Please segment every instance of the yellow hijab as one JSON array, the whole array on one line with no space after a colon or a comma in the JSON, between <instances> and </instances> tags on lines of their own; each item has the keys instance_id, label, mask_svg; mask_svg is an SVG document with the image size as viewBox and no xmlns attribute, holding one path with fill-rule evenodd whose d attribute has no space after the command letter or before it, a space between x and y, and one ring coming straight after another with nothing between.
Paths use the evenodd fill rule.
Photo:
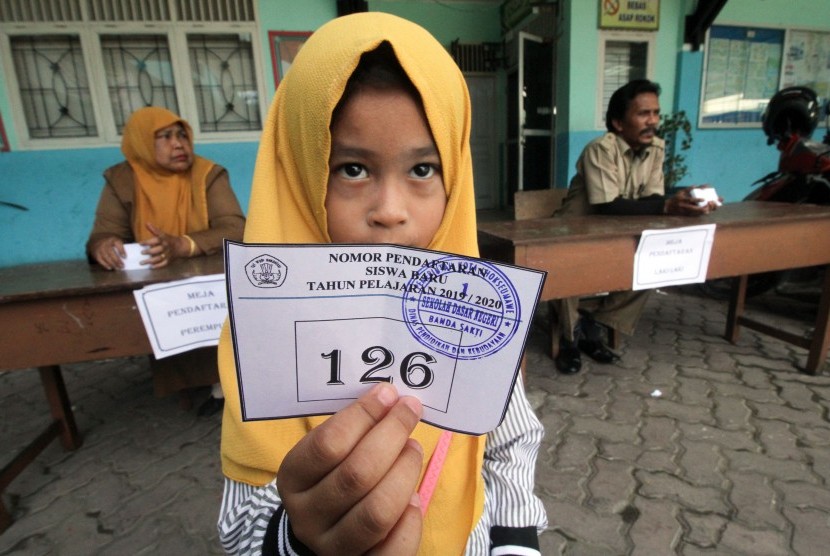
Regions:
<instances>
[{"instance_id":1,"label":"yellow hijab","mask_svg":"<svg viewBox=\"0 0 830 556\"><path fill-rule=\"evenodd\" d=\"M300 51L277 91L266 121L257 158L244 240L253 243L330 243L324 204L329 171L328 164L331 138L329 128L331 115L363 53L374 50L384 40L391 44L400 63L422 97L429 125L440 155L448 201L442 222L429 248L470 256L478 256L471 155L469 141L471 118L469 96L463 76L444 48L424 29L398 17L376 12L350 15L329 22L312 35ZM306 432L326 420L321 417L243 423L228 326L224 327L219 346L219 368L226 400L223 420L221 449L223 472L228 478L254 485L264 485L273 479L284 456ZM481 470L485 438L455 434L425 519L420 554L461 554L483 508L484 488ZM412 435L424 446L425 467L442 431L421 422Z\"/></svg>"},{"instance_id":2,"label":"yellow hijab","mask_svg":"<svg viewBox=\"0 0 830 556\"><path fill-rule=\"evenodd\" d=\"M209 225L206 192L206 178L214 163L195 154L193 165L185 172L172 172L163 168L155 160L155 132L175 123L183 124L192 145L193 131L187 122L168 110L157 107L145 107L134 112L124 127L121 146L122 152L133 170L135 187L132 228L136 241L143 241L153 236L145 224L150 223L168 234L179 236L188 233L207 229Z\"/></svg>"}]
</instances>

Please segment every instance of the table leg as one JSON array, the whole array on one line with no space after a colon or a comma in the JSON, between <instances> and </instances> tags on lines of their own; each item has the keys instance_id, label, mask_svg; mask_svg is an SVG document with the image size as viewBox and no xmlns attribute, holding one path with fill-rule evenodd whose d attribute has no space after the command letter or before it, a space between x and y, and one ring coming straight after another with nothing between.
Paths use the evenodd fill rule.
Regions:
<instances>
[{"instance_id":1,"label":"table leg","mask_svg":"<svg viewBox=\"0 0 830 556\"><path fill-rule=\"evenodd\" d=\"M5 507L1 498L0 501L0 535L11 525L12 521L11 515Z\"/></svg>"},{"instance_id":2,"label":"table leg","mask_svg":"<svg viewBox=\"0 0 830 556\"><path fill-rule=\"evenodd\" d=\"M830 303L830 266L824 268L824 280L815 323L815 327L811 341L805 370L811 374L816 374L825 361L830 343Z\"/></svg>"},{"instance_id":3,"label":"table leg","mask_svg":"<svg viewBox=\"0 0 830 556\"><path fill-rule=\"evenodd\" d=\"M38 368L52 416L61 426L60 436L63 447L67 450L74 450L81 446L82 441L77 429L60 367L55 365Z\"/></svg>"},{"instance_id":4,"label":"table leg","mask_svg":"<svg viewBox=\"0 0 830 556\"><path fill-rule=\"evenodd\" d=\"M20 452L4 467L0 471L0 534L11 525L12 521L11 513L5 507L2 502L2 498L6 488L34 459L39 454L50 444L52 440L60 435L61 431L61 425L56 421L52 421L47 428L42 431L35 439Z\"/></svg>"},{"instance_id":5,"label":"table leg","mask_svg":"<svg viewBox=\"0 0 830 556\"><path fill-rule=\"evenodd\" d=\"M619 331L613 328L607 328L608 339L608 343L609 347L613 350L619 350L621 345L621 340Z\"/></svg>"},{"instance_id":6,"label":"table leg","mask_svg":"<svg viewBox=\"0 0 830 556\"><path fill-rule=\"evenodd\" d=\"M81 446L82 441L77 429L68 396L59 365L39 367L40 375L53 420L41 433L0 470L0 534L12 524L12 515L2 502L2 497L6 488L56 437L60 437L63 447L67 450L74 450Z\"/></svg>"},{"instance_id":7,"label":"table leg","mask_svg":"<svg viewBox=\"0 0 830 556\"><path fill-rule=\"evenodd\" d=\"M550 343L549 348L549 355L554 359L558 356L559 348L559 341L562 331L557 313L555 309L555 302L552 300L547 301L549 314L548 321L549 336L548 339Z\"/></svg>"},{"instance_id":8,"label":"table leg","mask_svg":"<svg viewBox=\"0 0 830 556\"><path fill-rule=\"evenodd\" d=\"M733 279L733 284L731 289L727 319L726 325L725 338L733 344L737 342L739 333L739 320L743 315L745 307L745 302L748 279L747 274Z\"/></svg>"}]
</instances>

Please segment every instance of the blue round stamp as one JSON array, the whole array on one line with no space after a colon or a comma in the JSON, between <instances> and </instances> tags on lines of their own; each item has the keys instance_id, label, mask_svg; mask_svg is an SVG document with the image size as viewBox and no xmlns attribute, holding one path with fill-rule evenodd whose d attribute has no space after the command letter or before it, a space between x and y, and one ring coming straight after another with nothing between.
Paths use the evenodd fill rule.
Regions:
<instances>
[{"instance_id":1,"label":"blue round stamp","mask_svg":"<svg viewBox=\"0 0 830 556\"><path fill-rule=\"evenodd\" d=\"M514 286L503 272L494 265L480 260L457 256L449 256L427 262L414 272L406 286L402 304L403 318L412 336L425 347L453 358L465 360L484 358L497 352L509 342L516 332L521 318L520 302Z\"/></svg>"}]
</instances>

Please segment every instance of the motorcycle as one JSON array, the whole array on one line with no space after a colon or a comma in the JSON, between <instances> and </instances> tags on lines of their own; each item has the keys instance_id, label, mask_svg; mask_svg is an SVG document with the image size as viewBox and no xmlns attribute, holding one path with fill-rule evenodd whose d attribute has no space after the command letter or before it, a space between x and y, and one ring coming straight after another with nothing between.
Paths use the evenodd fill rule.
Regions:
<instances>
[{"instance_id":1,"label":"motorcycle","mask_svg":"<svg viewBox=\"0 0 830 556\"><path fill-rule=\"evenodd\" d=\"M830 101L822 109L816 93L808 87L786 87L774 95L767 106L762 117L762 125L769 146L775 143L781 154L777 170L761 178L751 185L758 187L749 193L743 200L808 204L830 205ZM795 293L804 292L811 298L810 288L820 277L820 270L814 268L762 273L748 276L747 297L760 295L774 289L787 289ZM731 278L706 281L701 286L702 291L713 298L725 299L731 290ZM810 139L822 114L824 116L826 132L821 142Z\"/></svg>"}]
</instances>

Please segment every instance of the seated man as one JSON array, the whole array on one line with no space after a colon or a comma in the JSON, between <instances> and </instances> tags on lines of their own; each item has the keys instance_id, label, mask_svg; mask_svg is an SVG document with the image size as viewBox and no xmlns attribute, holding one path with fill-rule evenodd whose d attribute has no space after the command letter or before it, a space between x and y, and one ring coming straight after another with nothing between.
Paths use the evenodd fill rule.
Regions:
<instances>
[{"instance_id":1,"label":"seated man","mask_svg":"<svg viewBox=\"0 0 830 556\"><path fill-rule=\"evenodd\" d=\"M588 144L578 159L577 169L562 207L556 214L563 216L595 214L616 215L700 215L716 209L717 203L709 202L700 206L690 193L691 189L685 189L670 197L665 196L663 169L664 157L664 141L655 135L660 120L659 85L647 80L634 80L615 91L610 99L606 115L607 133ZM601 363L611 363L618 357L602 343L602 325L632 335L647 298L648 291L631 292L614 292L595 302L591 310L580 306L580 298L568 298L554 302L551 307L556 313L561 333L556 364L561 373L577 373L581 368L580 350Z\"/></svg>"}]
</instances>

